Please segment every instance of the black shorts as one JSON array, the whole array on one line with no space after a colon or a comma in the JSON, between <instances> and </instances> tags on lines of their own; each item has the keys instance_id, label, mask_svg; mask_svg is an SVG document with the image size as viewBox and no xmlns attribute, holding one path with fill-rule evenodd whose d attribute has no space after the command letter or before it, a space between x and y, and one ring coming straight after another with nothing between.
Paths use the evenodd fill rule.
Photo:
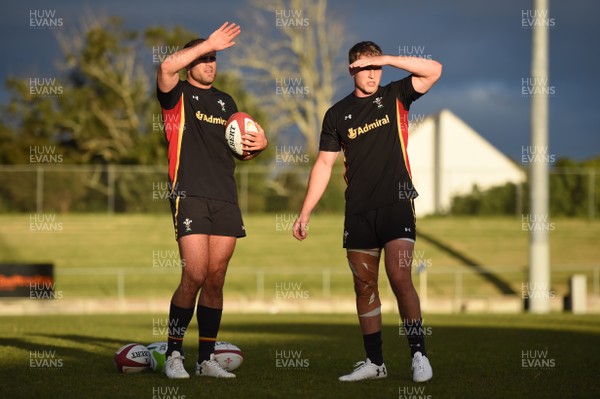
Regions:
<instances>
[{"instance_id":1,"label":"black shorts","mask_svg":"<svg viewBox=\"0 0 600 399\"><path fill-rule=\"evenodd\" d=\"M387 206L355 215L346 215L345 220L343 240L343 247L351 249L362 249L383 248L386 243L395 239L406 239L415 241L416 237L416 226L413 200L406 200L397 202Z\"/></svg>"},{"instance_id":2,"label":"black shorts","mask_svg":"<svg viewBox=\"0 0 600 399\"><path fill-rule=\"evenodd\" d=\"M241 237L245 237L246 233L242 218L241 212L238 205L234 203L201 197L178 197L170 201L175 231L176 239L186 235L199 234Z\"/></svg>"}]
</instances>

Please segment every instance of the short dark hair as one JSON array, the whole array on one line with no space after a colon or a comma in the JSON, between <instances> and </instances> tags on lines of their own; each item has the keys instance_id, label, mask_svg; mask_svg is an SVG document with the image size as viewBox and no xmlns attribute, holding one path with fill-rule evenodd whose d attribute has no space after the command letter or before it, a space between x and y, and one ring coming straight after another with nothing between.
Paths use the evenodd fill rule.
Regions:
<instances>
[{"instance_id":1,"label":"short dark hair","mask_svg":"<svg viewBox=\"0 0 600 399\"><path fill-rule=\"evenodd\" d=\"M375 43L371 41L365 41L355 44L349 51L348 57L349 59L349 64L351 64L357 60L363 55L374 56L382 55L383 53L380 47Z\"/></svg>"},{"instance_id":2,"label":"short dark hair","mask_svg":"<svg viewBox=\"0 0 600 399\"><path fill-rule=\"evenodd\" d=\"M201 38L195 38L186 43L183 48L187 48L195 46L205 41L207 39Z\"/></svg>"}]
</instances>

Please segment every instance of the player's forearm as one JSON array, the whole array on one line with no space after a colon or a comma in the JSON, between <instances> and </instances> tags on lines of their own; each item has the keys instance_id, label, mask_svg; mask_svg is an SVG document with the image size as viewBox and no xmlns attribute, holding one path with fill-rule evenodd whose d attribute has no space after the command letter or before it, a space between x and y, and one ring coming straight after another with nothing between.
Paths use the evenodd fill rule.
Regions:
<instances>
[{"instance_id":1,"label":"player's forearm","mask_svg":"<svg viewBox=\"0 0 600 399\"><path fill-rule=\"evenodd\" d=\"M198 58L214 50L212 49L209 41L208 40L194 46L182 49L168 56L159 66L159 73L166 75L174 75L178 74L180 70L184 68Z\"/></svg>"},{"instance_id":2,"label":"player's forearm","mask_svg":"<svg viewBox=\"0 0 600 399\"><path fill-rule=\"evenodd\" d=\"M324 162L317 159L310 175L306 196L302 207L301 214L309 215L317 204L325 191L331 176L332 167Z\"/></svg>"},{"instance_id":3,"label":"player's forearm","mask_svg":"<svg viewBox=\"0 0 600 399\"><path fill-rule=\"evenodd\" d=\"M428 78L437 80L441 74L442 70L442 65L438 61L425 58L410 56L395 56L387 55L386 60L388 65L401 69L411 73L415 76L421 78Z\"/></svg>"}]
</instances>

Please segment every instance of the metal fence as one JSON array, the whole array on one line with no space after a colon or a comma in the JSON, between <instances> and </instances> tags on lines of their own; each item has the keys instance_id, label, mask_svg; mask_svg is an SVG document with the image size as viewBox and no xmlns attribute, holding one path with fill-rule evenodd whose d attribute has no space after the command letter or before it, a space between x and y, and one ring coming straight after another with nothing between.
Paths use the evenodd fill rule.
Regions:
<instances>
[{"instance_id":1,"label":"metal fence","mask_svg":"<svg viewBox=\"0 0 600 399\"><path fill-rule=\"evenodd\" d=\"M226 287L227 297L272 302L291 300L319 300L352 299L354 294L350 272L344 268L328 268L318 271L308 272L302 268L287 266L274 269L232 268L228 271ZM62 298L116 298L120 300L143 297L169 297L179 278L179 267L161 269L119 268L92 269L86 268L64 268L56 272L56 290L60 290ZM527 295L526 278L527 273L524 268L507 267L487 269L483 274L493 274L502 278L513 286L515 292L510 295L502 294L482 285L482 272L448 267L438 267L413 273L415 286L419 293L421 302L426 306L429 301L438 298L451 299L453 311L461 311L463 302L475 299L484 299L488 301L504 298L510 298L523 301ZM600 296L600 264L553 266L552 271L552 286L548 288L552 299L561 300L568 293L568 279L575 274L585 275L587 280L587 294ZM382 279L380 290L382 298L393 300L393 294L387 279ZM435 288L444 287L443 291L436 293ZM89 281L89 287L85 287L85 281Z\"/></svg>"},{"instance_id":2,"label":"metal fence","mask_svg":"<svg viewBox=\"0 0 600 399\"><path fill-rule=\"evenodd\" d=\"M119 165L45 165L0 165L0 212L107 212L111 214L117 212L158 212L167 209L164 204L169 195L167 166ZM285 200L304 194L310 170L309 166L272 168L258 165L242 165L237 167L235 174L238 187L239 203L243 211L276 211L286 208ZM332 179L332 188L327 191L343 199L344 182L341 177L343 170L337 167L332 173L339 178Z\"/></svg>"},{"instance_id":3,"label":"metal fence","mask_svg":"<svg viewBox=\"0 0 600 399\"><path fill-rule=\"evenodd\" d=\"M30 164L26 165L0 165L0 212L107 212L111 214L117 212L162 212L168 209L164 202L168 199L167 166L117 165ZM305 193L310 167L309 163L293 164L279 164L268 166L239 164L236 170L240 208L244 212L275 212L290 209L299 209ZM600 188L600 182L596 177L600 169L588 168L556 168L549 172L551 176L578 175L578 202L587 204L585 213L590 220L594 219L598 210L600 200L595 191ZM321 209L333 211L343 211L345 183L342 177L344 170L340 167L335 167L326 194L320 202ZM514 209L522 211L525 192L518 186Z\"/></svg>"}]
</instances>

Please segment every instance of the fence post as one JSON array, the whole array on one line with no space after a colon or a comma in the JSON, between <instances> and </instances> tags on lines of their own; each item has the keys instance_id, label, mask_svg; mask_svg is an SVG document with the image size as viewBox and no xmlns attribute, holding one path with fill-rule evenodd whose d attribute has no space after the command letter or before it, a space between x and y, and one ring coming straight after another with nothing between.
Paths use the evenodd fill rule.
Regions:
<instances>
[{"instance_id":1,"label":"fence post","mask_svg":"<svg viewBox=\"0 0 600 399\"><path fill-rule=\"evenodd\" d=\"M248 170L245 166L240 169L241 186L240 189L240 198L239 203L242 214L246 214L248 211Z\"/></svg>"},{"instance_id":2,"label":"fence post","mask_svg":"<svg viewBox=\"0 0 600 399\"><path fill-rule=\"evenodd\" d=\"M419 298L421 302L422 307L425 309L427 308L427 299L428 295L427 290L427 271L425 267L419 274Z\"/></svg>"},{"instance_id":3,"label":"fence post","mask_svg":"<svg viewBox=\"0 0 600 399\"><path fill-rule=\"evenodd\" d=\"M115 170L114 165L109 164L107 167L107 208L108 214L113 214L115 209Z\"/></svg>"},{"instance_id":4,"label":"fence post","mask_svg":"<svg viewBox=\"0 0 600 399\"><path fill-rule=\"evenodd\" d=\"M325 269L324 271L323 269L323 297L326 299L330 298L331 292L330 281L331 283L331 273L329 269Z\"/></svg>"},{"instance_id":5,"label":"fence post","mask_svg":"<svg viewBox=\"0 0 600 399\"><path fill-rule=\"evenodd\" d=\"M516 202L517 200L516 207L516 217L521 217L523 214L523 182L519 182L515 184L516 188Z\"/></svg>"},{"instance_id":6,"label":"fence post","mask_svg":"<svg viewBox=\"0 0 600 399\"><path fill-rule=\"evenodd\" d=\"M257 298L262 299L264 298L264 271L257 271Z\"/></svg>"},{"instance_id":7,"label":"fence post","mask_svg":"<svg viewBox=\"0 0 600 399\"><path fill-rule=\"evenodd\" d=\"M38 164L37 168L36 181L36 211L38 214L43 212L43 202L44 198L43 194L44 188L44 170L42 166Z\"/></svg>"},{"instance_id":8,"label":"fence post","mask_svg":"<svg viewBox=\"0 0 600 399\"><path fill-rule=\"evenodd\" d=\"M117 294L119 301L124 301L125 297L125 279L124 272L120 269L117 275Z\"/></svg>"},{"instance_id":9,"label":"fence post","mask_svg":"<svg viewBox=\"0 0 600 399\"><path fill-rule=\"evenodd\" d=\"M455 275L455 293L456 311L460 313L462 298L462 288L463 284L462 273L461 271L457 271Z\"/></svg>"},{"instance_id":10,"label":"fence post","mask_svg":"<svg viewBox=\"0 0 600 399\"><path fill-rule=\"evenodd\" d=\"M595 169L591 168L589 170L589 179L588 202L588 214L590 221L593 221L595 217Z\"/></svg>"}]
</instances>

